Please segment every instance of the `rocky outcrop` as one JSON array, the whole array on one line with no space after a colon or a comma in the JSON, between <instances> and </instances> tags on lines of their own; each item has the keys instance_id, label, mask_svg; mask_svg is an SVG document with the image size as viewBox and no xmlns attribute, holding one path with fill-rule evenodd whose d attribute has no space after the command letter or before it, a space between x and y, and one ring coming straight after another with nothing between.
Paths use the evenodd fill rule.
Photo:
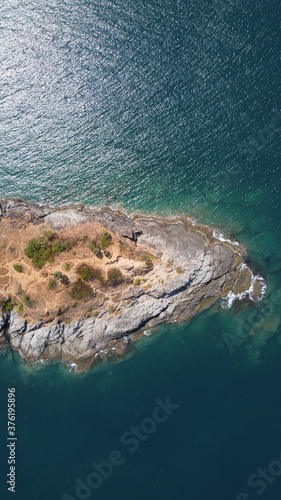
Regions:
<instances>
[{"instance_id":1,"label":"rocky outcrop","mask_svg":"<svg viewBox=\"0 0 281 500\"><path fill-rule=\"evenodd\" d=\"M41 359L53 359L58 358L76 364L79 371L89 369L94 363L103 359L122 355L127 349L130 339L135 339L146 331L163 323L186 320L196 313L208 307L218 299L227 297L229 293L244 293L252 284L252 273L241 265L245 254L245 249L239 245L221 241L215 238L210 228L193 224L186 219L159 220L142 217L129 218L123 214L112 212L108 209L93 210L80 206L57 208L33 205L21 200L1 200L0 206L2 219L9 219L37 225L48 223L53 229L62 230L67 227L96 221L109 231L133 242L138 246L152 249L158 262L146 275L149 286L128 284L119 294L113 315L104 304L95 316L79 318L67 324L59 319L35 324L27 320L12 310L7 321L0 317L0 342L4 337L4 329L8 333L12 347L19 350L24 358L32 362Z\"/></svg>"}]
</instances>

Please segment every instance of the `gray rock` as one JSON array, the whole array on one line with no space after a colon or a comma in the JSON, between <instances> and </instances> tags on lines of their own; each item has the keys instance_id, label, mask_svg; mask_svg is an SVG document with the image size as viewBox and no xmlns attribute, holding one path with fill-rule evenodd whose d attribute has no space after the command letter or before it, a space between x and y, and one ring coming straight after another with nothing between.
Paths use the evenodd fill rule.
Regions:
<instances>
[{"instance_id":1,"label":"gray rock","mask_svg":"<svg viewBox=\"0 0 281 500\"><path fill-rule=\"evenodd\" d=\"M5 320L3 316L0 316L0 333L3 332L5 325Z\"/></svg>"},{"instance_id":2,"label":"gray rock","mask_svg":"<svg viewBox=\"0 0 281 500\"><path fill-rule=\"evenodd\" d=\"M55 208L33 205L19 199L13 200L3 199L0 204L0 217L23 219L37 223L43 220L49 223L54 229L60 229L70 224L74 225L92 221L100 222L107 230L131 239L139 245L152 249L158 260L158 268L149 270L146 274L147 282L145 286L129 286L123 292L116 306L117 315L112 314L103 304L98 316L74 321L66 325L60 322L29 324L13 311L9 319L9 330L11 346L19 350L25 358L32 361L45 357L52 359L57 357L77 363L81 370L87 369L96 358L109 353L112 346L121 339L120 350L125 349L129 338L145 328L153 328L161 323L189 318L197 312L207 307L221 296L224 284L230 287L233 282L239 290L249 282L249 276L244 268L243 274L233 270L232 264L237 249L229 244L213 239L211 243L203 230L195 230L181 221L163 221L141 217L129 218L122 214L103 209L99 210L86 209L82 206ZM4 318L0 319L0 333L4 326ZM157 276L160 271L161 279Z\"/></svg>"},{"instance_id":3,"label":"gray rock","mask_svg":"<svg viewBox=\"0 0 281 500\"><path fill-rule=\"evenodd\" d=\"M10 334L17 334L25 332L27 327L27 322L18 315L20 314L15 313L14 310L11 313L10 317L9 328Z\"/></svg>"}]
</instances>

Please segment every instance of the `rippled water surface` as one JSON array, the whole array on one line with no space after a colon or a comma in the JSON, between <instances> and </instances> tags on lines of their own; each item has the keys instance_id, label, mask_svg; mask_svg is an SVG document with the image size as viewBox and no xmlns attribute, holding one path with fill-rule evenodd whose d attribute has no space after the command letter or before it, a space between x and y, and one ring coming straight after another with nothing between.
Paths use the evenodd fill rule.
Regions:
<instances>
[{"instance_id":1,"label":"rippled water surface","mask_svg":"<svg viewBox=\"0 0 281 500\"><path fill-rule=\"evenodd\" d=\"M121 499L234 500L243 491L251 499L275 500L280 497L281 475L268 482L262 495L257 494L258 487L247 486L248 477L280 456L281 442L280 358L281 354L280 159L281 148L280 43L281 4L277 0L253 1L162 0L86 1L67 0L33 1L6 0L1 2L0 29L0 196L19 196L30 200L54 205L78 202L96 206L107 205L127 211L171 215L183 213L200 222L213 225L228 236L246 244L251 267L267 279L267 296L260 304L236 302L231 309L222 310L219 303L187 324L166 326L137 345L134 355L121 363L78 377L69 374L60 366L26 368L17 357L14 365L9 354L2 353L0 368L1 401L0 498L9 498L5 484L7 464L6 443L6 388L12 384L18 389L17 497L21 500L69 499L64 493L75 499L76 477L84 481L91 470L91 462L105 460L113 449L121 449L126 462L86 498ZM157 398L169 396L179 407L132 455L120 442L121 434L151 415Z\"/></svg>"}]
</instances>

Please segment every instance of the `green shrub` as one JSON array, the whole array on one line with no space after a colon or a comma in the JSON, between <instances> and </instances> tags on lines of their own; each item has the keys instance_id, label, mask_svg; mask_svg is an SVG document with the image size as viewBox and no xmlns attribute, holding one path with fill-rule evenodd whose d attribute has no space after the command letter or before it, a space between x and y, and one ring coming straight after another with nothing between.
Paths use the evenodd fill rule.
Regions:
<instances>
[{"instance_id":1,"label":"green shrub","mask_svg":"<svg viewBox=\"0 0 281 500\"><path fill-rule=\"evenodd\" d=\"M56 279L50 279L48 283L48 288L49 290L53 290L57 287L57 283Z\"/></svg>"},{"instance_id":2,"label":"green shrub","mask_svg":"<svg viewBox=\"0 0 281 500\"><path fill-rule=\"evenodd\" d=\"M23 267L19 264L14 264L13 266L16 271L20 273L24 272L23 271Z\"/></svg>"},{"instance_id":3,"label":"green shrub","mask_svg":"<svg viewBox=\"0 0 281 500\"><path fill-rule=\"evenodd\" d=\"M29 240L27 247L24 251L26 256L30 258L32 258L37 255L37 253L41 251L42 245L40 241L40 239L32 238L33 239Z\"/></svg>"},{"instance_id":4,"label":"green shrub","mask_svg":"<svg viewBox=\"0 0 281 500\"><path fill-rule=\"evenodd\" d=\"M17 307L16 310L17 313L20 314L23 312L23 304L20 302L19 302Z\"/></svg>"},{"instance_id":5,"label":"green shrub","mask_svg":"<svg viewBox=\"0 0 281 500\"><path fill-rule=\"evenodd\" d=\"M85 244L88 240L90 238L86 235L85 234L82 238L82 240Z\"/></svg>"},{"instance_id":6,"label":"green shrub","mask_svg":"<svg viewBox=\"0 0 281 500\"><path fill-rule=\"evenodd\" d=\"M111 244L112 240L112 236L106 231L104 231L102 236L101 243L102 248L105 249Z\"/></svg>"},{"instance_id":7,"label":"green shrub","mask_svg":"<svg viewBox=\"0 0 281 500\"><path fill-rule=\"evenodd\" d=\"M70 250L75 243L74 241L62 242L58 240L53 243L51 242L54 238L54 233L46 232L43 237L33 238L29 241L25 250L24 249L25 255L31 259L34 266L38 268L42 268L48 260L52 264L54 261L54 257L58 255L62 252L66 250Z\"/></svg>"},{"instance_id":8,"label":"green shrub","mask_svg":"<svg viewBox=\"0 0 281 500\"><path fill-rule=\"evenodd\" d=\"M184 272L182 268L180 267L179 266L176 270L178 274L183 274Z\"/></svg>"},{"instance_id":9,"label":"green shrub","mask_svg":"<svg viewBox=\"0 0 281 500\"><path fill-rule=\"evenodd\" d=\"M64 267L65 271L69 271L70 269L70 264L68 263L66 263Z\"/></svg>"},{"instance_id":10,"label":"green shrub","mask_svg":"<svg viewBox=\"0 0 281 500\"><path fill-rule=\"evenodd\" d=\"M65 244L65 247L66 251L69 251L76 245L77 241L78 240L69 241L71 240L67 241L63 244Z\"/></svg>"},{"instance_id":11,"label":"green shrub","mask_svg":"<svg viewBox=\"0 0 281 500\"><path fill-rule=\"evenodd\" d=\"M115 309L114 306L110 305L109 307L109 311L112 313L114 313Z\"/></svg>"},{"instance_id":12,"label":"green shrub","mask_svg":"<svg viewBox=\"0 0 281 500\"><path fill-rule=\"evenodd\" d=\"M23 298L24 300L25 305L30 308L33 306L33 303L28 295L25 294Z\"/></svg>"},{"instance_id":13,"label":"green shrub","mask_svg":"<svg viewBox=\"0 0 281 500\"><path fill-rule=\"evenodd\" d=\"M91 287L87 284L81 279L79 278L77 281L72 284L70 295L71 295L72 299L76 299L80 300L86 297L91 296L93 292L92 291Z\"/></svg>"},{"instance_id":14,"label":"green shrub","mask_svg":"<svg viewBox=\"0 0 281 500\"><path fill-rule=\"evenodd\" d=\"M81 279L85 280L83 281L88 281L93 280L93 275L90 270L89 268L83 268L85 269L81 272L80 276L81 274Z\"/></svg>"},{"instance_id":15,"label":"green shrub","mask_svg":"<svg viewBox=\"0 0 281 500\"><path fill-rule=\"evenodd\" d=\"M58 239L52 246L52 253L57 256L58 255L62 252L66 250L66 245L60 241Z\"/></svg>"},{"instance_id":16,"label":"green shrub","mask_svg":"<svg viewBox=\"0 0 281 500\"><path fill-rule=\"evenodd\" d=\"M43 239L44 243L45 242L51 241L54 237L55 235L56 234L51 231L47 230L48 231L45 231Z\"/></svg>"},{"instance_id":17,"label":"green shrub","mask_svg":"<svg viewBox=\"0 0 281 500\"><path fill-rule=\"evenodd\" d=\"M98 246L95 240L91 240L88 244L88 247L92 252L96 249L98 249Z\"/></svg>"},{"instance_id":18,"label":"green shrub","mask_svg":"<svg viewBox=\"0 0 281 500\"><path fill-rule=\"evenodd\" d=\"M134 286L136 286L140 285L140 279L138 278L136 278L134 282Z\"/></svg>"},{"instance_id":19,"label":"green shrub","mask_svg":"<svg viewBox=\"0 0 281 500\"><path fill-rule=\"evenodd\" d=\"M9 299L5 301L2 306L2 309L4 313L8 313L12 311L14 307L15 303L14 305L11 299Z\"/></svg>"},{"instance_id":20,"label":"green shrub","mask_svg":"<svg viewBox=\"0 0 281 500\"><path fill-rule=\"evenodd\" d=\"M142 254L139 258L140 261L145 261L150 260L154 257L152 255L148 254Z\"/></svg>"},{"instance_id":21,"label":"green shrub","mask_svg":"<svg viewBox=\"0 0 281 500\"><path fill-rule=\"evenodd\" d=\"M108 278L107 280L108 284L113 285L117 285L121 284L124 280L124 278L120 270L116 268L112 268L108 273Z\"/></svg>"},{"instance_id":22,"label":"green shrub","mask_svg":"<svg viewBox=\"0 0 281 500\"><path fill-rule=\"evenodd\" d=\"M110 252L108 250L104 250L103 253L107 258L110 258L111 256Z\"/></svg>"},{"instance_id":23,"label":"green shrub","mask_svg":"<svg viewBox=\"0 0 281 500\"><path fill-rule=\"evenodd\" d=\"M148 254L144 254L140 256L139 260L145 262L146 266L146 267L150 267L153 266L153 261L152 263L153 256Z\"/></svg>"},{"instance_id":24,"label":"green shrub","mask_svg":"<svg viewBox=\"0 0 281 500\"><path fill-rule=\"evenodd\" d=\"M51 263L54 263L54 259L55 260L53 256L50 256L48 260L50 264Z\"/></svg>"},{"instance_id":25,"label":"green shrub","mask_svg":"<svg viewBox=\"0 0 281 500\"><path fill-rule=\"evenodd\" d=\"M60 271L56 271L53 276L54 276L55 281L56 280L58 280L62 277L62 273Z\"/></svg>"},{"instance_id":26,"label":"green shrub","mask_svg":"<svg viewBox=\"0 0 281 500\"><path fill-rule=\"evenodd\" d=\"M103 277L101 272L99 269L89 266L85 264L81 264L76 270L77 274L79 274L84 281L90 281L95 279L101 282L103 281Z\"/></svg>"}]
</instances>

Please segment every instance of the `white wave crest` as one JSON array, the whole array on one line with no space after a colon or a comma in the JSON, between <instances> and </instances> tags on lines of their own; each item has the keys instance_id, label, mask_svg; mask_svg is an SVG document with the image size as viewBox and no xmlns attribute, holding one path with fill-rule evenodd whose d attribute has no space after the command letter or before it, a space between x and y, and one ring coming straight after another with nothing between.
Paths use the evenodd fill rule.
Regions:
<instances>
[{"instance_id":1,"label":"white wave crest","mask_svg":"<svg viewBox=\"0 0 281 500\"><path fill-rule=\"evenodd\" d=\"M76 371L77 369L77 365L74 363L67 363L67 365L66 366L69 372Z\"/></svg>"},{"instance_id":2,"label":"white wave crest","mask_svg":"<svg viewBox=\"0 0 281 500\"><path fill-rule=\"evenodd\" d=\"M215 230L213 230L213 236L217 239L223 242L227 242L235 246L240 245L236 240L232 241L232 240L226 238L222 232L219 232Z\"/></svg>"},{"instance_id":3,"label":"white wave crest","mask_svg":"<svg viewBox=\"0 0 281 500\"><path fill-rule=\"evenodd\" d=\"M241 300L247 297L251 300L255 302L261 301L264 297L266 293L266 284L264 279L258 274L254 275L250 268L245 263L241 263L237 269L247 269L251 274L251 284L248 290L242 292L235 295L231 290L225 298L222 298L221 306L223 309L227 309L231 308L235 300ZM261 293L259 297L253 295L255 281L259 281L263 282L261 289Z\"/></svg>"}]
</instances>

